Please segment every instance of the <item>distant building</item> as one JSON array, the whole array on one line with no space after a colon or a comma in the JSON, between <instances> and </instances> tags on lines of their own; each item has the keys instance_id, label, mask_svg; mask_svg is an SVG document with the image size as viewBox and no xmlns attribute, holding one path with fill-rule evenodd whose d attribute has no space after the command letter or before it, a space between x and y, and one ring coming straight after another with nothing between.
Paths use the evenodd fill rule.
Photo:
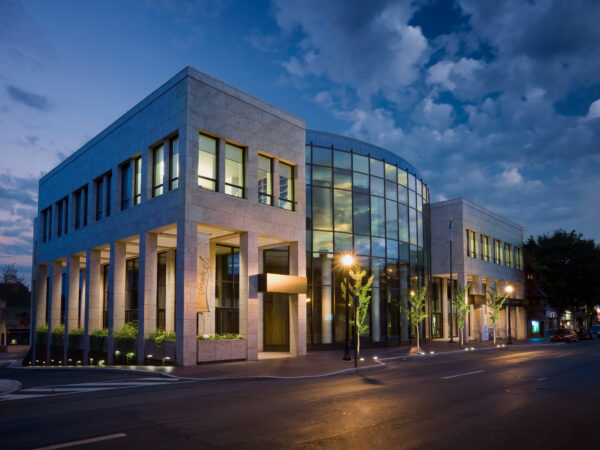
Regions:
<instances>
[{"instance_id":1,"label":"distant building","mask_svg":"<svg viewBox=\"0 0 600 450\"><path fill-rule=\"evenodd\" d=\"M511 308L505 308L497 325L498 336L505 338L509 335L508 324L508 309L510 309L511 328L510 335L514 338L523 339L527 337L527 320L525 296L523 249L523 227L504 217L463 198L449 200L431 204L432 268L432 334L434 338L449 339L451 327L452 334L457 337L456 316L452 311L449 299L450 266L449 243L449 219L452 218L453 230L453 250L452 254L454 293L459 285L463 289L469 281L468 301L471 306L468 318L468 335L470 340L487 340L491 338L492 327L486 302L486 292L495 288L502 292L509 284L515 289L508 302Z\"/></svg>"},{"instance_id":2,"label":"distant building","mask_svg":"<svg viewBox=\"0 0 600 450\"><path fill-rule=\"evenodd\" d=\"M29 333L30 323L29 304L8 304L7 300L0 299L0 351L11 353L22 352L29 349Z\"/></svg>"}]
</instances>

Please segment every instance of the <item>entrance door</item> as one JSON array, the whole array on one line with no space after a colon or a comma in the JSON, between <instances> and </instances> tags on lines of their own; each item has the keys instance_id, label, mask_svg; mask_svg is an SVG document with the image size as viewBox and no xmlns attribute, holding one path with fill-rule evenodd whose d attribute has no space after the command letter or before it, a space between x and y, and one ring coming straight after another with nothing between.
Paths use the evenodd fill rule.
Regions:
<instances>
[{"instance_id":1,"label":"entrance door","mask_svg":"<svg viewBox=\"0 0 600 450\"><path fill-rule=\"evenodd\" d=\"M269 293L263 293L263 351L289 352L289 294ZM264 273L289 274L289 250L287 246L265 250L263 254L263 269Z\"/></svg>"}]
</instances>

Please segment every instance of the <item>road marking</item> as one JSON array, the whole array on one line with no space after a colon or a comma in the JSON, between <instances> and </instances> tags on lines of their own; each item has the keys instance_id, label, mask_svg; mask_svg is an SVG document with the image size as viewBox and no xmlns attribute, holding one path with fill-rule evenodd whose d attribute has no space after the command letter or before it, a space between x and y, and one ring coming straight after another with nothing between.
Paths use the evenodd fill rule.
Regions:
<instances>
[{"instance_id":1,"label":"road marking","mask_svg":"<svg viewBox=\"0 0 600 450\"><path fill-rule=\"evenodd\" d=\"M59 444L43 447L38 448L34 450L52 450L66 448L98 442L109 440L113 439L126 437L126 433L120 433L116 434L108 435L82 440L69 442L67 443Z\"/></svg>"},{"instance_id":2,"label":"road marking","mask_svg":"<svg viewBox=\"0 0 600 450\"><path fill-rule=\"evenodd\" d=\"M555 357L556 359L559 358L560 358L573 354L573 352L569 352L569 353L562 354Z\"/></svg>"},{"instance_id":3,"label":"road marking","mask_svg":"<svg viewBox=\"0 0 600 450\"><path fill-rule=\"evenodd\" d=\"M466 376L476 374L485 372L485 370L480 370L476 371L460 374L443 377L440 378L442 379L450 379L458 377Z\"/></svg>"},{"instance_id":4,"label":"road marking","mask_svg":"<svg viewBox=\"0 0 600 450\"><path fill-rule=\"evenodd\" d=\"M547 379L547 377L541 377L536 379L538 380L536 381L543 381Z\"/></svg>"}]
</instances>

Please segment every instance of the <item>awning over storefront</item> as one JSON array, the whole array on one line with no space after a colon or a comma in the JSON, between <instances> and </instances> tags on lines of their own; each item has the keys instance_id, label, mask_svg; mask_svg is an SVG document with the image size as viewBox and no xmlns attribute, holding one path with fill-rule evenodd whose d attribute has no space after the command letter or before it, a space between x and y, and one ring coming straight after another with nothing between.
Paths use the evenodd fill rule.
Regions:
<instances>
[{"instance_id":1,"label":"awning over storefront","mask_svg":"<svg viewBox=\"0 0 600 450\"><path fill-rule=\"evenodd\" d=\"M266 273L258 275L258 292L293 294L306 294L307 290L307 277L288 275Z\"/></svg>"}]
</instances>

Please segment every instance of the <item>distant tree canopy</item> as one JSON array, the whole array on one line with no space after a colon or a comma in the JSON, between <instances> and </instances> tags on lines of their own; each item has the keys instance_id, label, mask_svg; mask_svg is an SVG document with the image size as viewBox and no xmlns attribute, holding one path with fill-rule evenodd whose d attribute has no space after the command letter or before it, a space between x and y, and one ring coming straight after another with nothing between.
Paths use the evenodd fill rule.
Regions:
<instances>
[{"instance_id":1,"label":"distant tree canopy","mask_svg":"<svg viewBox=\"0 0 600 450\"><path fill-rule=\"evenodd\" d=\"M557 230L552 235L546 234L539 236L535 239L531 236L525 246L525 256L539 285L548 296L548 302L556 309L559 318L568 307L581 306L592 307L600 302L600 246L596 245L593 239L584 239L582 235L572 231Z\"/></svg>"},{"instance_id":2,"label":"distant tree canopy","mask_svg":"<svg viewBox=\"0 0 600 450\"><path fill-rule=\"evenodd\" d=\"M0 282L0 299L7 301L7 307L15 307L19 306L28 307L30 303L30 292L28 287L24 283L23 278L19 276L17 271L13 265L9 265L4 267Z\"/></svg>"}]
</instances>

